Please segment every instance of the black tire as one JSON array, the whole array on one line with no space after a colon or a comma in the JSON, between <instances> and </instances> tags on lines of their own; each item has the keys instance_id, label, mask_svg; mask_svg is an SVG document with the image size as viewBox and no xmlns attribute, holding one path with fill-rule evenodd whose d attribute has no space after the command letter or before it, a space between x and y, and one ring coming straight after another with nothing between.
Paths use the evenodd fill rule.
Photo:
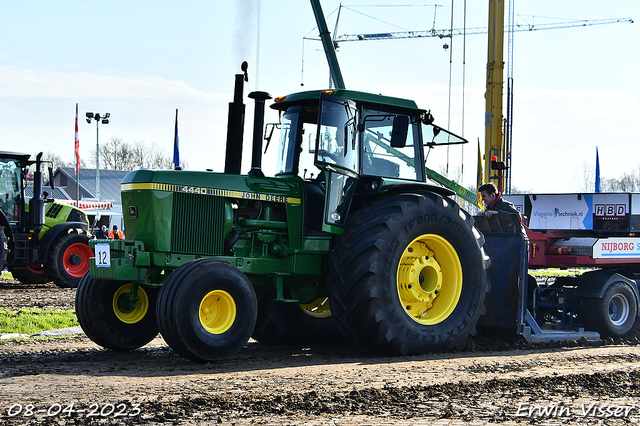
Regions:
<instances>
[{"instance_id":1,"label":"black tire","mask_svg":"<svg viewBox=\"0 0 640 426\"><path fill-rule=\"evenodd\" d=\"M348 218L343 236L339 238L331 256L331 282L329 286L331 309L344 335L357 346L372 354L389 356L418 354L453 349L474 332L478 319L485 311L484 300L488 285L486 275L489 259L483 251L484 237L474 227L474 220L454 202L432 193L392 195L367 204ZM399 268L401 258L405 267ZM398 278L402 273L400 286Z\"/></svg>"},{"instance_id":2,"label":"black tire","mask_svg":"<svg viewBox=\"0 0 640 426\"><path fill-rule=\"evenodd\" d=\"M311 304L301 305L294 303L279 302L275 301L276 291L272 288L261 293L258 299L258 311L256 324L251 337L261 343L269 345L306 345L316 343L330 343L342 339L335 318L331 315L328 298L320 298Z\"/></svg>"},{"instance_id":3,"label":"black tire","mask_svg":"<svg viewBox=\"0 0 640 426\"><path fill-rule=\"evenodd\" d=\"M117 305L117 298L126 297L131 291L131 284L126 282L101 280L92 279L87 272L80 282L76 293L75 304L77 318L85 334L95 343L106 348L119 351L129 351L145 345L158 335L158 329L155 315L158 292L157 288L138 285L138 302L133 312L123 312Z\"/></svg>"},{"instance_id":4,"label":"black tire","mask_svg":"<svg viewBox=\"0 0 640 426\"><path fill-rule=\"evenodd\" d=\"M257 301L255 292L249 279L238 269L230 264L213 259L199 259L183 265L170 274L161 288L158 299L157 324L164 339L173 350L185 357L198 362L208 362L227 358L238 352L247 342L255 326L257 314Z\"/></svg>"},{"instance_id":5,"label":"black tire","mask_svg":"<svg viewBox=\"0 0 640 426\"><path fill-rule=\"evenodd\" d=\"M47 274L43 265L29 265L24 269L14 269L11 271L14 278L24 284L43 284L47 283L51 281L49 275Z\"/></svg>"},{"instance_id":6,"label":"black tire","mask_svg":"<svg viewBox=\"0 0 640 426\"><path fill-rule=\"evenodd\" d=\"M3 226L0 226L0 271L4 270L8 253L8 239L6 236ZM0 215L2 215L2 212L0 212Z\"/></svg>"},{"instance_id":7,"label":"black tire","mask_svg":"<svg viewBox=\"0 0 640 426\"><path fill-rule=\"evenodd\" d=\"M68 232L64 232L56 238L49 251L46 267L46 271L54 283L61 288L77 288L80 281L85 274L89 269L89 258L93 256L93 252L88 246L89 236L81 230L72 230Z\"/></svg>"},{"instance_id":8,"label":"black tire","mask_svg":"<svg viewBox=\"0 0 640 426\"><path fill-rule=\"evenodd\" d=\"M627 284L620 282L611 284L604 294L602 299L594 298L583 298L580 313L585 326L589 330L595 330L603 337L609 337L616 338L621 337L628 333L632 328L636 320L637 312L636 298L632 289Z\"/></svg>"}]
</instances>

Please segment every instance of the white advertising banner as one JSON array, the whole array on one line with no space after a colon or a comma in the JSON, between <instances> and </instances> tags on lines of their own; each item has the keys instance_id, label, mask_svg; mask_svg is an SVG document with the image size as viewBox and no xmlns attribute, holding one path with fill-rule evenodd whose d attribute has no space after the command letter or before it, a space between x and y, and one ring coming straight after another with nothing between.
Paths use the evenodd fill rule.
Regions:
<instances>
[{"instance_id":1,"label":"white advertising banner","mask_svg":"<svg viewBox=\"0 0 640 426\"><path fill-rule=\"evenodd\" d=\"M504 197L521 208L525 203L524 196L532 208L528 213L529 218L529 228L536 230L581 230L625 230L629 228L629 220L631 211L630 195L626 193L613 193L599 194L551 194L516 196L509 195Z\"/></svg>"},{"instance_id":2,"label":"white advertising banner","mask_svg":"<svg viewBox=\"0 0 640 426\"><path fill-rule=\"evenodd\" d=\"M584 195L583 197L561 195L538 195L534 197L529 195L532 207L530 222L531 229L591 229L592 222L590 212L590 204Z\"/></svg>"},{"instance_id":3,"label":"white advertising banner","mask_svg":"<svg viewBox=\"0 0 640 426\"><path fill-rule=\"evenodd\" d=\"M640 238L606 238L597 240L593 248L593 258L629 258L640 257Z\"/></svg>"}]
</instances>

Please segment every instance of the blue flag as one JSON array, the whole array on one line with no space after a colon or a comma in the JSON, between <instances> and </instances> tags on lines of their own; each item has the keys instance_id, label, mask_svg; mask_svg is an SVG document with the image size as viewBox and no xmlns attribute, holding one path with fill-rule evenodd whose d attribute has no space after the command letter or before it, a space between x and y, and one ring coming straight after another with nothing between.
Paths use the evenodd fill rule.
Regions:
<instances>
[{"instance_id":1,"label":"blue flag","mask_svg":"<svg viewBox=\"0 0 640 426\"><path fill-rule=\"evenodd\" d=\"M600 172L599 159L598 149L596 146L596 156L595 177L595 192L600 194L601 190Z\"/></svg>"},{"instance_id":2,"label":"blue flag","mask_svg":"<svg viewBox=\"0 0 640 426\"><path fill-rule=\"evenodd\" d=\"M176 109L175 129L174 144L173 160L176 170L180 167L179 145L178 126L178 109Z\"/></svg>"}]
</instances>

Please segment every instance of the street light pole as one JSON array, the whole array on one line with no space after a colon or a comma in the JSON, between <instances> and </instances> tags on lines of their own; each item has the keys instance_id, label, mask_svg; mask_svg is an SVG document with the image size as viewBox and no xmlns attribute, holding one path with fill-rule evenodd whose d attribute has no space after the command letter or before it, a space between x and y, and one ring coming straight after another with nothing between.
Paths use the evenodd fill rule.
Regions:
<instances>
[{"instance_id":1,"label":"street light pole","mask_svg":"<svg viewBox=\"0 0 640 426\"><path fill-rule=\"evenodd\" d=\"M110 113L106 113L101 117L100 113L86 112L86 121L90 124L93 118L96 122L96 197L99 202L100 200L100 185L99 162L99 124L101 120L103 124L109 124Z\"/></svg>"}]
</instances>

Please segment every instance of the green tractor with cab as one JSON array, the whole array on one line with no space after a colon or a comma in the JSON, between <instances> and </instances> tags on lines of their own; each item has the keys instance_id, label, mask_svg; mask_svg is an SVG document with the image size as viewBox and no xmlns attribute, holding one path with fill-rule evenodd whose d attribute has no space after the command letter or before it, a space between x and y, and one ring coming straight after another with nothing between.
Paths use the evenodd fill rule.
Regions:
<instances>
[{"instance_id":1,"label":"green tractor with cab","mask_svg":"<svg viewBox=\"0 0 640 426\"><path fill-rule=\"evenodd\" d=\"M0 240L0 269L7 268L14 278L25 284L42 284L52 281L61 288L75 288L89 268L89 259L94 255L87 245L90 238L89 225L86 214L78 208L47 198L49 194L42 190L42 152L33 161L28 154L0 151ZM27 185L28 167L35 165L33 176L33 196L28 200L25 194Z\"/></svg>"},{"instance_id":2,"label":"green tractor with cab","mask_svg":"<svg viewBox=\"0 0 640 426\"><path fill-rule=\"evenodd\" d=\"M363 350L376 355L406 355L448 350L461 344L473 332L484 307L489 259L483 249L484 239L471 216L452 200L453 191L426 183L425 146L465 141L434 124L430 113L408 100L342 89L296 93L275 99L271 107L280 113L277 173L265 177L262 170L264 107L270 96L262 91L248 94L255 102L252 162L250 172L241 174L242 126L244 122L243 75L236 75L234 102L230 103L225 172L174 170L139 170L128 173L120 184L127 240L90 242L96 256L90 259L90 271L82 278L76 296L76 314L87 336L105 348L124 351L144 346L159 333L174 351L195 361L206 362L227 358L241 349L251 337L264 344L304 344L337 338L338 333Z\"/></svg>"}]
</instances>

